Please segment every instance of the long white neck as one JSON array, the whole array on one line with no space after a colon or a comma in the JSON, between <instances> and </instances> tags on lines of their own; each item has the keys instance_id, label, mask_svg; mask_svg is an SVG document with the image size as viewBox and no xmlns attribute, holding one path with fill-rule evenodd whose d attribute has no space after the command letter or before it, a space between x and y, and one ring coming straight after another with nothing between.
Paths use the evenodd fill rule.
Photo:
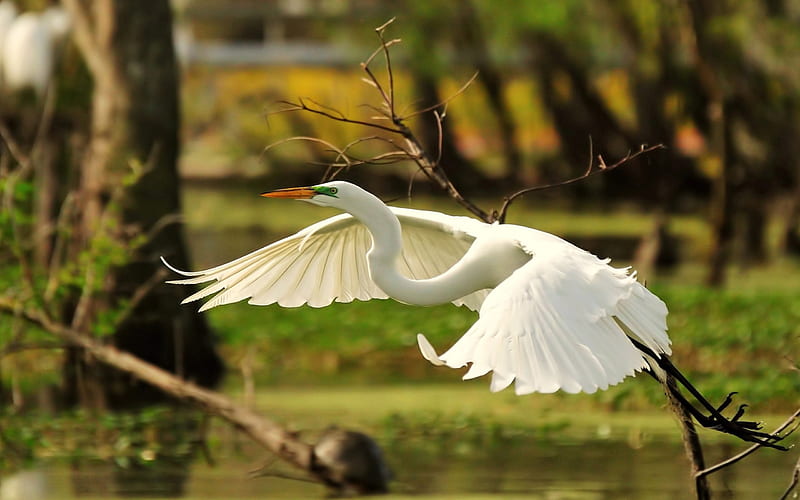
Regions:
<instances>
[{"instance_id":1,"label":"long white neck","mask_svg":"<svg viewBox=\"0 0 800 500\"><path fill-rule=\"evenodd\" d=\"M446 303L465 296L475 291L492 286L485 282L485 277L478 273L469 272L469 264L463 259L447 271L433 278L421 280L412 280L401 275L397 269L397 263L402 247L401 225L394 213L377 198L363 190L363 197L358 203L347 209L349 213L366 225L372 236L373 245L367 255L371 278L387 295L401 302L417 305L432 305Z\"/></svg>"}]
</instances>

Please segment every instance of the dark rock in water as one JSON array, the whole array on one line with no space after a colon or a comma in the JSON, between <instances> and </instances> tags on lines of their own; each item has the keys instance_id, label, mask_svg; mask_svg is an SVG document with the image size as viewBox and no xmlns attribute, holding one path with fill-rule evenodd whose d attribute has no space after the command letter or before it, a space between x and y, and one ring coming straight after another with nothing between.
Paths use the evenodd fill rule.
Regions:
<instances>
[{"instance_id":1,"label":"dark rock in water","mask_svg":"<svg viewBox=\"0 0 800 500\"><path fill-rule=\"evenodd\" d=\"M363 433L335 428L330 428L321 435L313 450L312 469L328 479L328 485L337 495L358 494L358 495L384 493L388 492L388 483L393 475L384 460L382 452L375 441Z\"/></svg>"}]
</instances>

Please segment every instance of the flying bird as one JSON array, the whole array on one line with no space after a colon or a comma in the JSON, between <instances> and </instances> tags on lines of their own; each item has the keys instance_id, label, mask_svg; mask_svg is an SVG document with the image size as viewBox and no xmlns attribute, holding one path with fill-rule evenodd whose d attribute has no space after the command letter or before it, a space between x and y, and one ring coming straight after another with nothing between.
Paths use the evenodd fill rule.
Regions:
<instances>
[{"instance_id":1,"label":"flying bird","mask_svg":"<svg viewBox=\"0 0 800 500\"><path fill-rule=\"evenodd\" d=\"M470 367L462 378L469 379L492 373L490 389L497 392L513 384L517 394L564 392L592 392L605 389L642 370L663 381L671 373L710 414L706 415L684 397L674 384L667 384L700 424L771 446L779 437L758 431L760 424L740 420L745 404L729 420L721 413L731 402L731 393L721 405L712 407L669 361L671 341L667 334L667 306L639 282L629 268L620 269L554 235L518 225L483 222L469 217L447 215L437 212L386 206L381 200L356 185L340 180L313 186L262 192L263 197L297 199L346 212L319 222L295 234L228 263L204 271L188 272L169 267L186 278L167 282L188 285L210 283L185 299L186 303L208 298L199 311L248 299L248 304L323 307L335 302L391 298L407 304L426 306L450 302L479 312L479 318L455 344L440 356L422 333L417 336L422 355L433 364L455 368Z\"/></svg>"}]
</instances>

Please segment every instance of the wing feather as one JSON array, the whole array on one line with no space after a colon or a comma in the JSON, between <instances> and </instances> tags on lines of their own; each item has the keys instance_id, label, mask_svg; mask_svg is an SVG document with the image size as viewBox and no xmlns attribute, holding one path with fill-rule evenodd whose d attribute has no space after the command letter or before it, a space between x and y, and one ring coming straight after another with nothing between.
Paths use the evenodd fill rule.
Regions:
<instances>
[{"instance_id":1,"label":"wing feather","mask_svg":"<svg viewBox=\"0 0 800 500\"><path fill-rule=\"evenodd\" d=\"M437 364L444 364L454 368L471 365L464 378L474 378L492 371L491 391L501 390L516 380L515 391L519 394L538 392L592 392L613 385L646 366L642 353L630 342L628 335L635 337L659 353L670 354L670 342L666 332L666 307L661 300L644 288L627 269L615 269L602 260L552 235L525 228L520 228L513 233L521 245L533 258L489 293L481 308L479 320L446 352L438 357L423 337L419 344L426 344L425 357Z\"/></svg>"},{"instance_id":2,"label":"wing feather","mask_svg":"<svg viewBox=\"0 0 800 500\"><path fill-rule=\"evenodd\" d=\"M334 301L343 302L388 297L371 279L366 255L373 242L365 226L348 214L342 214L319 222L293 235L234 260L206 270L189 272L176 269L163 261L172 270L185 277L168 283L189 285L208 284L203 288L187 297L184 303L207 299L200 310L248 299L252 305L268 305L276 302L285 307L295 307L306 303L313 307L324 307ZM445 272L465 254L476 236L486 225L474 219L412 209L391 208L401 222L404 246L398 263L403 274L412 279L426 279ZM453 302L477 310L488 292L478 291Z\"/></svg>"}]
</instances>

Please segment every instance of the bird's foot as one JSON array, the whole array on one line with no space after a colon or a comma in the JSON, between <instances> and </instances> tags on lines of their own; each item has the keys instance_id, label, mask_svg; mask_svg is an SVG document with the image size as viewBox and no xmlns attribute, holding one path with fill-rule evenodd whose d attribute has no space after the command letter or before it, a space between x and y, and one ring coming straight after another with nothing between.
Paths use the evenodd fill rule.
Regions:
<instances>
[{"instance_id":1,"label":"bird's foot","mask_svg":"<svg viewBox=\"0 0 800 500\"><path fill-rule=\"evenodd\" d=\"M765 446L785 451L789 449L776 443L782 440L784 436L760 431L763 426L761 422L741 420L748 406L747 404L741 404L734 415L729 419L722 415L722 411L726 409L731 403L736 392L731 392L726 397L724 401L716 408L717 412L697 421L704 427L733 435L745 441L756 443Z\"/></svg>"},{"instance_id":2,"label":"bird's foot","mask_svg":"<svg viewBox=\"0 0 800 500\"><path fill-rule=\"evenodd\" d=\"M759 431L762 427L761 422L751 421L744 421L740 420L749 405L745 404L741 404L738 408L734 416L729 421L735 423L744 428ZM729 393L721 404L716 409L716 414L721 416L723 411L729 407L733 400L733 396L739 393L734 391Z\"/></svg>"}]
</instances>

